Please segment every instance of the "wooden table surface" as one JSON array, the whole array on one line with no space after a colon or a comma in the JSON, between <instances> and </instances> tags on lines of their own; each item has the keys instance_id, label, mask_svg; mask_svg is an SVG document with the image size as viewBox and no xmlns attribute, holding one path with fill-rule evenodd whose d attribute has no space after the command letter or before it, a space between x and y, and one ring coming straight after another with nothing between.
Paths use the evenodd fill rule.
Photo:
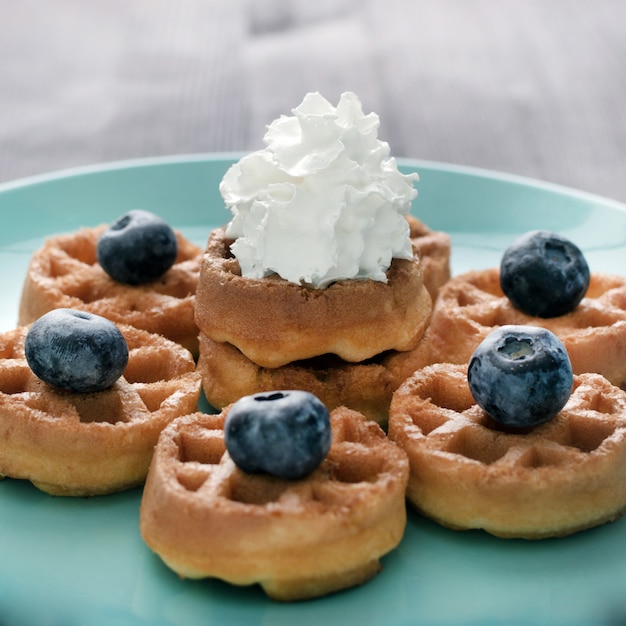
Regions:
<instances>
[{"instance_id":1,"label":"wooden table surface","mask_svg":"<svg viewBox=\"0 0 626 626\"><path fill-rule=\"evenodd\" d=\"M304 0L21 0L0 0L0 182L63 168L138 157L254 149L260 147L266 123L297 106L307 91L319 91L334 103L343 90L359 94L366 112L375 111L381 116L380 137L389 142L393 155L477 166L534 177L626 201L626 2L619 0Z\"/></svg>"}]
</instances>

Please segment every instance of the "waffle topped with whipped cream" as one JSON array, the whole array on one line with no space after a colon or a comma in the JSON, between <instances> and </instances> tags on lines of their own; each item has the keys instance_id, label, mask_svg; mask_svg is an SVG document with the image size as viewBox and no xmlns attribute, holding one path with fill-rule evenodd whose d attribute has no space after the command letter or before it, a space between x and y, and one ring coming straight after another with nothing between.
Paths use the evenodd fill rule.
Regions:
<instances>
[{"instance_id":1,"label":"waffle topped with whipped cream","mask_svg":"<svg viewBox=\"0 0 626 626\"><path fill-rule=\"evenodd\" d=\"M449 239L431 237L429 250L438 267L437 278L426 282L420 250L413 244L411 226L407 218L414 198L416 174L402 174L389 154L389 146L377 138L379 119L375 114L364 115L355 94L343 94L336 108L318 94L308 94L290 116L283 116L269 126L264 149L245 156L228 170L219 188L234 216L227 226L212 233L202 262L196 298L196 321L200 331L200 369L209 402L219 407L237 399L238 394L284 387L294 376L306 390L307 378L294 372L308 371L327 388L307 388L333 407L342 404L354 407L354 397L363 389L364 378L352 376L350 370L376 363L385 384L367 379L379 395L368 409L362 402L358 409L374 420L385 423L389 400L399 374L387 370L388 356L412 354L411 368L421 364L420 341L430 320L432 294L449 275ZM229 376L218 373L242 370L248 364L258 370L249 386L228 383ZM225 382L216 390L215 379ZM415 239L431 234L422 231ZM359 389L352 388L358 378Z\"/></svg>"}]
</instances>

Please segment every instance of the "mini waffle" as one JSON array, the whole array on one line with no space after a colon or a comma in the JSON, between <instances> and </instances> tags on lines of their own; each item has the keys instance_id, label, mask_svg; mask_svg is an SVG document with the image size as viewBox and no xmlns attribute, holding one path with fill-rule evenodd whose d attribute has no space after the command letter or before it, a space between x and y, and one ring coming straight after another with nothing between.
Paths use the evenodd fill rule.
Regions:
<instances>
[{"instance_id":1,"label":"mini waffle","mask_svg":"<svg viewBox=\"0 0 626 626\"><path fill-rule=\"evenodd\" d=\"M264 391L287 389L299 389L308 391L319 397L329 409L346 406L361 413L366 417L384 426L387 422L392 394L405 379L428 362L421 343L414 350L402 352L389 351L360 363L348 363L333 355L326 355L306 360L294 362L277 368L262 367L250 360L231 344L215 342L200 333L200 355L197 368L202 376L204 393L210 404L216 408L220 409L244 396Z\"/></svg>"},{"instance_id":2,"label":"mini waffle","mask_svg":"<svg viewBox=\"0 0 626 626\"><path fill-rule=\"evenodd\" d=\"M23 288L19 308L19 324L30 324L48 311L58 308L71 308L85 310L105 317L118 324L125 324L165 336L197 354L197 328L194 321L194 303L202 250L184 238L180 233L176 233L179 253L174 266L159 279L143 285L131 286L114 281L97 262L97 241L108 226L104 225L94 228L85 228L73 233L51 237L32 256Z\"/></svg>"},{"instance_id":3,"label":"mini waffle","mask_svg":"<svg viewBox=\"0 0 626 626\"><path fill-rule=\"evenodd\" d=\"M437 299L439 290L450 278L451 272L450 268L451 242L449 235L445 232L432 230L422 222L412 216L406 216L409 224L411 241L421 260L424 284L429 292L433 301Z\"/></svg>"},{"instance_id":4,"label":"mini waffle","mask_svg":"<svg viewBox=\"0 0 626 626\"><path fill-rule=\"evenodd\" d=\"M370 280L341 280L323 289L312 289L287 281L276 275L260 279L242 277L237 259L230 252L231 241L226 237L224 229L216 229L211 233L201 266L196 302L196 322L200 330L213 341L230 343L235 346L248 358L262 367L279 367L291 362L327 354L335 354L348 362L359 362L388 350L411 350L416 347L428 324L432 308L432 299L424 284L421 262L417 253L412 260L394 259L387 273L388 283Z\"/></svg>"},{"instance_id":5,"label":"mini waffle","mask_svg":"<svg viewBox=\"0 0 626 626\"><path fill-rule=\"evenodd\" d=\"M597 374L576 375L573 392L564 409L552 420L534 428L515 432L503 429L475 404L467 383L465 365L435 364L415 373L394 394L390 411L389 437L407 452L411 464L407 498L419 511L443 525L455 529L481 529L498 536L534 539L565 535L617 519L626 507L626 393Z\"/></svg>"},{"instance_id":6,"label":"mini waffle","mask_svg":"<svg viewBox=\"0 0 626 626\"><path fill-rule=\"evenodd\" d=\"M496 327L507 324L520 324L542 326L554 332L566 346L575 373L591 372L600 373L612 383L626 388L626 277L592 273L587 295L573 312L559 317L546 319L530 316L514 308L500 289L498 268L485 270L468 272L453 278L441 289L425 339L431 362L467 363L476 346Z\"/></svg>"},{"instance_id":7,"label":"mini waffle","mask_svg":"<svg viewBox=\"0 0 626 626\"><path fill-rule=\"evenodd\" d=\"M60 390L38 379L29 368L24 355L24 342L28 328L24 327L0 335L0 476L29 480L41 490L54 495L82 496L103 494L123 490L142 483L146 477L154 446L163 427L176 417L196 411L200 390L200 380L191 354L179 345L162 337L128 326L119 326L129 346L129 361L123 375L110 389L95 393L74 393Z\"/></svg>"},{"instance_id":8,"label":"mini waffle","mask_svg":"<svg viewBox=\"0 0 626 626\"><path fill-rule=\"evenodd\" d=\"M381 429L355 412L342 408L331 412L333 442L328 456L312 474L300 481L290 481L263 474L248 474L237 468L225 450L223 427L226 411L219 415L196 414L176 420L164 430L159 440L147 480L141 505L140 526L146 544L172 569L185 578L215 577L236 585L260 584L270 597L284 601L316 597L364 582L380 571L380 557L397 547L406 526L405 490L408 473L406 455L385 437Z\"/></svg>"}]
</instances>

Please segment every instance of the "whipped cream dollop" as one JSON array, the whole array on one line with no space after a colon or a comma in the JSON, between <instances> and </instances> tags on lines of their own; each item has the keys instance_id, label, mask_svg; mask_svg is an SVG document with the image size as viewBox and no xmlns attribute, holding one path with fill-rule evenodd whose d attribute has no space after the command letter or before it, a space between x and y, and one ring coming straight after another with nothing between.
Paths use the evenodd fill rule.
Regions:
<instances>
[{"instance_id":1,"label":"whipped cream dollop","mask_svg":"<svg viewBox=\"0 0 626 626\"><path fill-rule=\"evenodd\" d=\"M378 139L379 118L374 112L364 116L359 98L353 93L343 93L336 108L318 93L309 93L290 116L282 116L269 125L264 140L265 148L245 156L228 170L220 185L220 192L233 217L226 229L227 236L235 240L231 247L244 277L262 278L275 273L290 282L321 289L338 280L367 278L386 283L386 272L393 258L412 259L412 249L406 216L417 193L413 185L419 176L399 172L395 159L389 157L389 144Z\"/></svg>"}]
</instances>

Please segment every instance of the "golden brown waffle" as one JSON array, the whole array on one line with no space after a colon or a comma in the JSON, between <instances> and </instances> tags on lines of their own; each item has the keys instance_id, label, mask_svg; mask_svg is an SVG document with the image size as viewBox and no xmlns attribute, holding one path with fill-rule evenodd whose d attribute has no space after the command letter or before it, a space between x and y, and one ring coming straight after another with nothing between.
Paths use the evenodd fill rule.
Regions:
<instances>
[{"instance_id":1,"label":"golden brown waffle","mask_svg":"<svg viewBox=\"0 0 626 626\"><path fill-rule=\"evenodd\" d=\"M24 342L28 328L24 327L0 335L0 476L29 480L41 490L54 495L82 496L104 494L129 488L144 482L160 431L174 418L196 411L200 390L200 380L191 354L179 345L162 337L128 326L119 326L129 346L129 361L122 377L109 390L83 394L59 390L37 378L30 369L24 356Z\"/></svg>"},{"instance_id":2,"label":"golden brown waffle","mask_svg":"<svg viewBox=\"0 0 626 626\"><path fill-rule=\"evenodd\" d=\"M465 365L435 364L417 372L394 393L390 412L389 437L407 452L411 468L407 494L408 499L419 511L443 525L456 529L483 529L497 536L533 539L564 535L617 519L626 507L626 393L597 374L584 374L575 377L573 393L563 410L552 420L534 428L516 432L504 430L475 404L468 387Z\"/></svg>"},{"instance_id":3,"label":"golden brown waffle","mask_svg":"<svg viewBox=\"0 0 626 626\"><path fill-rule=\"evenodd\" d=\"M308 391L319 397L329 409L346 406L361 413L367 418L385 426L387 422L392 393L410 375L428 362L421 343L413 350L402 352L390 351L361 363L348 363L333 355L326 355L312 359L291 363L278 368L264 368L251 361L232 345L213 341L201 333L198 369L202 376L204 392L210 404L216 408L220 409L244 396L264 391L288 389L299 389Z\"/></svg>"},{"instance_id":4,"label":"golden brown waffle","mask_svg":"<svg viewBox=\"0 0 626 626\"><path fill-rule=\"evenodd\" d=\"M451 247L451 239L447 233L430 229L426 224L412 216L406 216L409 224L411 241L421 260L424 284L429 292L433 301L437 299L439 289L450 279L451 273L450 265Z\"/></svg>"},{"instance_id":5,"label":"golden brown waffle","mask_svg":"<svg viewBox=\"0 0 626 626\"><path fill-rule=\"evenodd\" d=\"M197 328L194 321L194 303L202 250L177 233L179 252L174 266L158 280L142 285L132 286L116 282L104 271L97 261L97 242L106 225L93 228L85 228L73 233L51 237L32 257L23 287L19 309L19 324L24 325L32 323L46 312L58 308L71 308L85 310L105 317L118 324L126 324L167 337L197 354Z\"/></svg>"},{"instance_id":6,"label":"golden brown waffle","mask_svg":"<svg viewBox=\"0 0 626 626\"><path fill-rule=\"evenodd\" d=\"M269 596L278 600L293 600L315 597L364 582L379 571L381 557L396 547L402 537L406 523L405 490L409 467L405 454L385 437L381 429L355 412L342 408L331 412L333 440L329 455L310 476L300 481L290 481L263 474L248 474L237 468L225 450L223 428L226 411L219 415L198 414L178 419L164 430L159 440L147 480L141 505L140 525L143 538L168 566L183 577L198 578L215 577L236 585L260 584Z\"/></svg>"},{"instance_id":7,"label":"golden brown waffle","mask_svg":"<svg viewBox=\"0 0 626 626\"><path fill-rule=\"evenodd\" d=\"M341 280L323 289L312 289L289 282L276 275L261 279L241 277L238 260L230 252L231 240L227 239L223 228L212 231L202 262L196 300L196 322L201 332L214 341L231 343L252 361L264 367L279 367L291 362L327 354L335 354L348 362L359 362L388 350L412 350L417 345L427 326L432 308L432 300L424 284L421 262L417 254L412 260L394 259L387 273L388 283L369 280Z\"/></svg>"},{"instance_id":8,"label":"golden brown waffle","mask_svg":"<svg viewBox=\"0 0 626 626\"><path fill-rule=\"evenodd\" d=\"M600 373L612 383L626 388L626 277L592 273L587 295L573 312L559 317L546 319L530 316L515 309L501 291L499 283L499 269L492 269L468 272L453 278L441 289L425 339L431 362L467 363L475 348L495 327L507 324L516 324L540 326L551 330L562 340L567 349L575 373L592 372Z\"/></svg>"}]
</instances>

